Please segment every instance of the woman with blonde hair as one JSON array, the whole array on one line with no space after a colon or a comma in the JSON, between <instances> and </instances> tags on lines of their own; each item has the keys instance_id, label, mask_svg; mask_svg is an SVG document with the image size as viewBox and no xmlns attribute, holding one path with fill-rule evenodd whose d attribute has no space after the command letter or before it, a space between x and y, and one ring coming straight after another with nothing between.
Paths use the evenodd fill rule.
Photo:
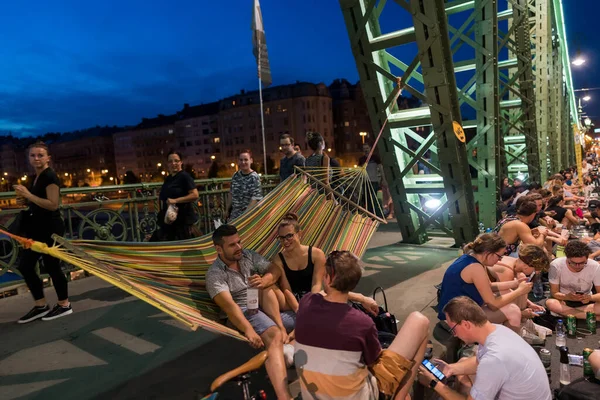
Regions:
<instances>
[{"instance_id":1,"label":"woman with blonde hair","mask_svg":"<svg viewBox=\"0 0 600 400\"><path fill-rule=\"evenodd\" d=\"M502 294L517 288L520 282L528 279L534 273L539 274L549 269L550 260L547 254L542 247L536 245L526 244L519 245L518 258L504 257L496 264L488 268L492 281L492 288L494 291ZM536 317L535 312L545 311L544 308L528 300L526 295L516 300L516 304L521 308L523 317L528 318Z\"/></svg>"},{"instance_id":2,"label":"woman with blonde hair","mask_svg":"<svg viewBox=\"0 0 600 400\"><path fill-rule=\"evenodd\" d=\"M519 282L515 290L503 295L496 296L493 291L487 268L495 265L504 258L506 243L497 233L481 234L472 242L466 245L463 249L465 253L451 264L444 274L438 306L439 311L438 318L445 321L445 315L442 310L449 301L458 296L467 296L483 308L491 322L504 324L516 331L520 330L521 320L521 310L514 302L521 296L526 295L532 290L532 284L527 282Z\"/></svg>"}]
</instances>

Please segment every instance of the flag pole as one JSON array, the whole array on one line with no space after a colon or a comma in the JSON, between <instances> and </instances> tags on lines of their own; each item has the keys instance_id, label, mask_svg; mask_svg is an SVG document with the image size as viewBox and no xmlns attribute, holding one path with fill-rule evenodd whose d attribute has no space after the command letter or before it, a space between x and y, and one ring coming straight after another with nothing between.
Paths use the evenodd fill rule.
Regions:
<instances>
[{"instance_id":1,"label":"flag pole","mask_svg":"<svg viewBox=\"0 0 600 400\"><path fill-rule=\"evenodd\" d=\"M264 174L266 175L268 174L267 165L267 158L265 136L264 120L263 101L262 92L261 69L261 54L260 47L261 49L260 35L256 35L258 44L258 72L259 89L260 109L261 120L262 142L263 148Z\"/></svg>"}]
</instances>

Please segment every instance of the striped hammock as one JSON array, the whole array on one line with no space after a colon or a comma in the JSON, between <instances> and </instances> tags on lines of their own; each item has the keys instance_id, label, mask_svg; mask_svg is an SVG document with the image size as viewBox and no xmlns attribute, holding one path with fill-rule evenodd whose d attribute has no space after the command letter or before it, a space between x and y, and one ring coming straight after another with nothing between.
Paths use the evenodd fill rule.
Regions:
<instances>
[{"instance_id":1,"label":"striped hammock","mask_svg":"<svg viewBox=\"0 0 600 400\"><path fill-rule=\"evenodd\" d=\"M247 340L240 333L221 324L218 317L219 309L210 299L205 286L205 274L217 256L210 234L194 239L174 242L152 243L68 240L55 235L55 245L49 248L46 244L18 237L5 232L25 247L43 253L49 254L93 274L143 300L170 315L195 330L199 327L242 340ZM362 257L369 241L380 223L385 221L380 210L374 213L373 206L379 207L364 168L306 168L305 170L297 169L295 174L280 184L253 208L232 222L238 229L244 248L251 249L270 259L280 251L280 245L276 239L278 223L287 212L297 213L302 231L302 242L321 248L326 253L335 250L349 250Z\"/></svg>"}]
</instances>

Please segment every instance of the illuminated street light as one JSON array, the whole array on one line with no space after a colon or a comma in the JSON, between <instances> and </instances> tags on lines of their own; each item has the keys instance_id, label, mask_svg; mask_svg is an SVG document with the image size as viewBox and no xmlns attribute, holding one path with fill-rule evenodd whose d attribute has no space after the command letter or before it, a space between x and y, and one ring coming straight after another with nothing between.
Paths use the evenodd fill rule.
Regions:
<instances>
[{"instance_id":1,"label":"illuminated street light","mask_svg":"<svg viewBox=\"0 0 600 400\"><path fill-rule=\"evenodd\" d=\"M22 178L21 176L21 181L26 181L27 180L27 176L23 176Z\"/></svg>"},{"instance_id":2,"label":"illuminated street light","mask_svg":"<svg viewBox=\"0 0 600 400\"><path fill-rule=\"evenodd\" d=\"M361 136L362 140L362 144L365 144L365 137L367 136L367 132L360 132L359 135Z\"/></svg>"},{"instance_id":3,"label":"illuminated street light","mask_svg":"<svg viewBox=\"0 0 600 400\"><path fill-rule=\"evenodd\" d=\"M163 164L159 162L158 164L157 162L157 167L159 167L159 169L162 165Z\"/></svg>"},{"instance_id":4,"label":"illuminated street light","mask_svg":"<svg viewBox=\"0 0 600 400\"><path fill-rule=\"evenodd\" d=\"M8 172L4 172L4 176L8 176Z\"/></svg>"},{"instance_id":5,"label":"illuminated street light","mask_svg":"<svg viewBox=\"0 0 600 400\"><path fill-rule=\"evenodd\" d=\"M231 162L233 163L230 164L233 169L235 167L235 163Z\"/></svg>"},{"instance_id":6,"label":"illuminated street light","mask_svg":"<svg viewBox=\"0 0 600 400\"><path fill-rule=\"evenodd\" d=\"M65 177L68 177L69 175L66 171L64 174Z\"/></svg>"},{"instance_id":7,"label":"illuminated street light","mask_svg":"<svg viewBox=\"0 0 600 400\"><path fill-rule=\"evenodd\" d=\"M92 170L88 168L87 171L87 173L90 173L91 171Z\"/></svg>"},{"instance_id":8,"label":"illuminated street light","mask_svg":"<svg viewBox=\"0 0 600 400\"><path fill-rule=\"evenodd\" d=\"M215 160L216 158L216 156L215 155L211 155L211 160Z\"/></svg>"},{"instance_id":9,"label":"illuminated street light","mask_svg":"<svg viewBox=\"0 0 600 400\"><path fill-rule=\"evenodd\" d=\"M584 123L586 127L590 127L592 122L590 118L588 117L587 116L584 120Z\"/></svg>"},{"instance_id":10,"label":"illuminated street light","mask_svg":"<svg viewBox=\"0 0 600 400\"><path fill-rule=\"evenodd\" d=\"M579 54L572 62L572 64L576 66L580 66L584 64L587 61Z\"/></svg>"},{"instance_id":11,"label":"illuminated street light","mask_svg":"<svg viewBox=\"0 0 600 400\"><path fill-rule=\"evenodd\" d=\"M328 152L332 152L330 151L333 149L329 148L327 150Z\"/></svg>"},{"instance_id":12,"label":"illuminated street light","mask_svg":"<svg viewBox=\"0 0 600 400\"><path fill-rule=\"evenodd\" d=\"M111 182L112 181L115 179L112 177L109 178Z\"/></svg>"},{"instance_id":13,"label":"illuminated street light","mask_svg":"<svg viewBox=\"0 0 600 400\"><path fill-rule=\"evenodd\" d=\"M587 95L585 95L582 99L587 102L588 101L592 100L591 99L591 96Z\"/></svg>"},{"instance_id":14,"label":"illuminated street light","mask_svg":"<svg viewBox=\"0 0 600 400\"><path fill-rule=\"evenodd\" d=\"M162 176L166 175L166 172L165 171L161 171L161 175L164 175Z\"/></svg>"}]
</instances>

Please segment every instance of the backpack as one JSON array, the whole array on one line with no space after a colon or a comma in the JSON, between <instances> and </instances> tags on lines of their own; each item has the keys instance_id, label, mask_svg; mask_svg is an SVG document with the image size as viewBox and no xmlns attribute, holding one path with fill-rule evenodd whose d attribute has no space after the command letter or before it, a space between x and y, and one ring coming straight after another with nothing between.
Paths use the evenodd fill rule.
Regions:
<instances>
[{"instance_id":1,"label":"backpack","mask_svg":"<svg viewBox=\"0 0 600 400\"><path fill-rule=\"evenodd\" d=\"M589 379L584 377L575 380L568 385L559 390L556 398L559 400L600 400L600 381L593 378Z\"/></svg>"}]
</instances>

